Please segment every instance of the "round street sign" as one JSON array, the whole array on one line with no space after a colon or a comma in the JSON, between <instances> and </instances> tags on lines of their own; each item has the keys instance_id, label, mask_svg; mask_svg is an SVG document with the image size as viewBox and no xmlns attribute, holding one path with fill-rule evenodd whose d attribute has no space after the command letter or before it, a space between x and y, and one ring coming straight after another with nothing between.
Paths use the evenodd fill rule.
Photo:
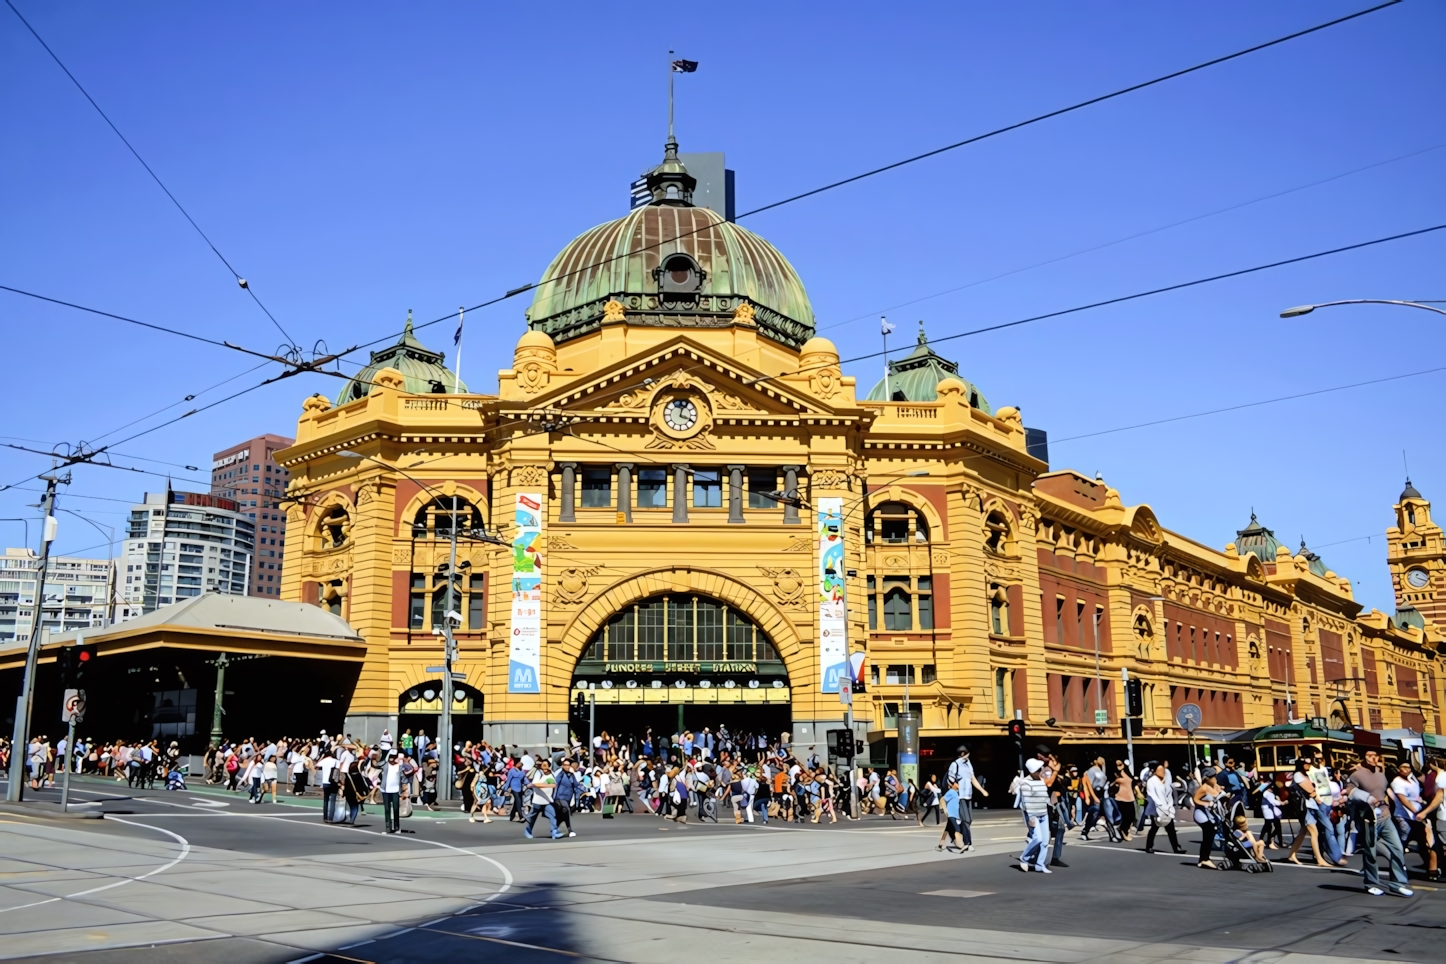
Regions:
<instances>
[{"instance_id":1,"label":"round street sign","mask_svg":"<svg viewBox=\"0 0 1446 964\"><path fill-rule=\"evenodd\" d=\"M1201 724L1203 718L1202 709L1195 703L1186 703L1181 706L1176 715L1176 721L1178 725L1189 733L1193 733Z\"/></svg>"}]
</instances>

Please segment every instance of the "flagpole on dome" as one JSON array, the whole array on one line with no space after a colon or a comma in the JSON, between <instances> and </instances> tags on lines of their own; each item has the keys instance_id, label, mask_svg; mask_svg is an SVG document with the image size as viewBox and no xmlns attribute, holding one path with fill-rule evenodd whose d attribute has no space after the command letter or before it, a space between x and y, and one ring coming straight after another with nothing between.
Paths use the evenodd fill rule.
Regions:
<instances>
[{"instance_id":1,"label":"flagpole on dome","mask_svg":"<svg viewBox=\"0 0 1446 964\"><path fill-rule=\"evenodd\" d=\"M454 394L460 394L460 375L462 356L462 350L461 346L465 316L464 306L459 306L459 325L454 337L454 346L457 351L454 374Z\"/></svg>"},{"instance_id":2,"label":"flagpole on dome","mask_svg":"<svg viewBox=\"0 0 1446 964\"><path fill-rule=\"evenodd\" d=\"M884 401L893 400L889 382L890 369L887 354L887 335L894 330L895 326L888 322L885 315L880 317L883 345L884 369Z\"/></svg>"}]
</instances>

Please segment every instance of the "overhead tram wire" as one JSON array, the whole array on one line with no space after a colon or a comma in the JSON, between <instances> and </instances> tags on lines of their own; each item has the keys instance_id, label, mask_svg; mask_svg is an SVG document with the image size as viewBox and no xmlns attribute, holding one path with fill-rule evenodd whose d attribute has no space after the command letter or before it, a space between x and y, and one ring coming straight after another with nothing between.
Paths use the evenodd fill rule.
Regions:
<instances>
[{"instance_id":1,"label":"overhead tram wire","mask_svg":"<svg viewBox=\"0 0 1446 964\"><path fill-rule=\"evenodd\" d=\"M1329 183L1343 178L1441 149L1446 143L1433 146L1361 167L1302 185L1266 195L1096 245L936 292L898 304L878 309L841 321L822 326L818 330L823 331L874 318L878 315L1054 264L1198 221L1210 218L1256 204Z\"/></svg>"},{"instance_id":2,"label":"overhead tram wire","mask_svg":"<svg viewBox=\"0 0 1446 964\"><path fill-rule=\"evenodd\" d=\"M735 221L774 209L988 139L1225 63L1329 28L1399 4L1403 0L1389 1L1219 57L1102 95L1020 121L830 183L735 215ZM711 228L706 224L662 240L559 274L547 282L554 283L607 265L642 252L659 248ZM539 283L530 282L464 310L471 313L536 289ZM339 357L386 342L398 336L391 333L341 353ZM456 318L455 311L413 326L413 331Z\"/></svg>"},{"instance_id":3,"label":"overhead tram wire","mask_svg":"<svg viewBox=\"0 0 1446 964\"><path fill-rule=\"evenodd\" d=\"M1211 415L1226 413L1362 387L1433 374L1446 372L1445 366L1360 381L1326 388L1311 390L1273 398L1249 402L1192 413L1049 440L1051 446L1077 440L1097 437L1203 417Z\"/></svg>"},{"instance_id":4,"label":"overhead tram wire","mask_svg":"<svg viewBox=\"0 0 1446 964\"><path fill-rule=\"evenodd\" d=\"M930 338L930 345L1024 325L1080 312L1237 277L1407 238L1418 236L1446 229L1446 223L1353 244L1179 283L1060 310L944 336ZM839 365L881 357L886 353L881 351L839 360ZM810 368L784 374L798 374Z\"/></svg>"},{"instance_id":5,"label":"overhead tram wire","mask_svg":"<svg viewBox=\"0 0 1446 964\"><path fill-rule=\"evenodd\" d=\"M228 261L185 208L69 69L15 6L12 0L5 0L8 6L107 124L223 264L244 291L248 293L287 341L289 350L299 352L299 346L259 298L251 286Z\"/></svg>"}]
</instances>

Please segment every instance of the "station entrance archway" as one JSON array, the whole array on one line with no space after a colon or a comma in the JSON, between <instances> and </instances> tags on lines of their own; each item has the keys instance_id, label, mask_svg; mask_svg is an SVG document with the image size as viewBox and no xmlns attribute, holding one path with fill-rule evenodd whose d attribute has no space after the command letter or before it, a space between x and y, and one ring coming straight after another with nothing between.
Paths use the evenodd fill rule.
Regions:
<instances>
[{"instance_id":1,"label":"station entrance archway","mask_svg":"<svg viewBox=\"0 0 1446 964\"><path fill-rule=\"evenodd\" d=\"M762 734L776 740L779 733L790 729L792 697L787 671L771 640L747 615L725 602L703 594L686 592L654 595L624 607L608 619L585 648L572 676L572 724L579 736L586 738L592 711L597 729L625 742L636 742L651 728L655 741L689 729L698 734L705 726L716 732L721 725L737 736Z\"/></svg>"}]
</instances>

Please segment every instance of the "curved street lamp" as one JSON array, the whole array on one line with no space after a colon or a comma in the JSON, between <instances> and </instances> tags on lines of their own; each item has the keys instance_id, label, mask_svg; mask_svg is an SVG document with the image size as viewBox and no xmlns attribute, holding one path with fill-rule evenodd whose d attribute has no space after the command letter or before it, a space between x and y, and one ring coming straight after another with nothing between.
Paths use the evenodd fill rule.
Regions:
<instances>
[{"instance_id":1,"label":"curved street lamp","mask_svg":"<svg viewBox=\"0 0 1446 964\"><path fill-rule=\"evenodd\" d=\"M1397 305L1418 308L1446 315L1446 309L1438 308L1426 303L1416 301L1381 299L1348 299L1323 303L1299 306L1288 309L1280 313L1280 318L1291 318L1306 315L1318 308L1349 304L1374 304Z\"/></svg>"}]
</instances>

